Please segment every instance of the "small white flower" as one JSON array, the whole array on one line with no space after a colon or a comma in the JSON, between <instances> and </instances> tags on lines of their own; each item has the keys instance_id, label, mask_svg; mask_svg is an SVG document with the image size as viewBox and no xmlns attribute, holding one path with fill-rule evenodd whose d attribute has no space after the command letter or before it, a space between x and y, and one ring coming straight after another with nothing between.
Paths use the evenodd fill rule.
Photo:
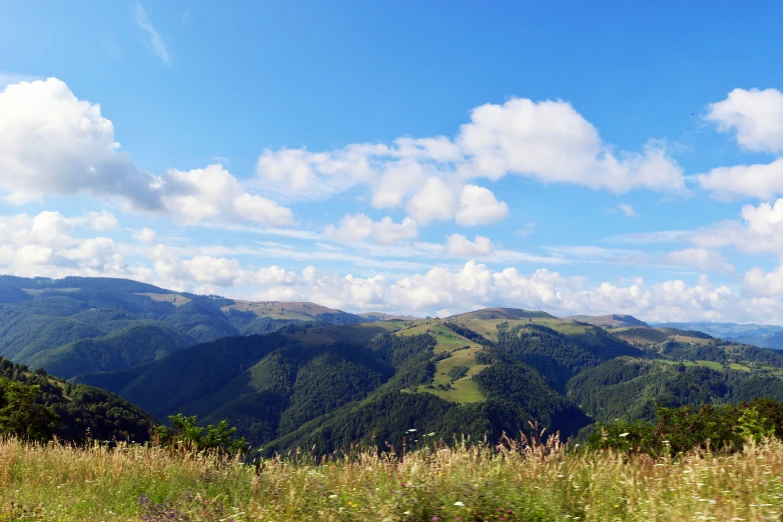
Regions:
<instances>
[{"instance_id":1,"label":"small white flower","mask_svg":"<svg viewBox=\"0 0 783 522\"><path fill-rule=\"evenodd\" d=\"M627 432L620 434L619 437L625 437L629 435L629 432Z\"/></svg>"},{"instance_id":2,"label":"small white flower","mask_svg":"<svg viewBox=\"0 0 783 522\"><path fill-rule=\"evenodd\" d=\"M408 432L415 432L418 430L414 429L409 429Z\"/></svg>"},{"instance_id":3,"label":"small white flower","mask_svg":"<svg viewBox=\"0 0 783 522\"><path fill-rule=\"evenodd\" d=\"M337 498L337 495L335 494L330 495L328 498L333 499Z\"/></svg>"},{"instance_id":4,"label":"small white flower","mask_svg":"<svg viewBox=\"0 0 783 522\"><path fill-rule=\"evenodd\" d=\"M410 513L410 511L406 511L402 514L407 515L411 514Z\"/></svg>"},{"instance_id":5,"label":"small white flower","mask_svg":"<svg viewBox=\"0 0 783 522\"><path fill-rule=\"evenodd\" d=\"M455 506L464 507L464 503L460 501L458 501L454 503Z\"/></svg>"}]
</instances>

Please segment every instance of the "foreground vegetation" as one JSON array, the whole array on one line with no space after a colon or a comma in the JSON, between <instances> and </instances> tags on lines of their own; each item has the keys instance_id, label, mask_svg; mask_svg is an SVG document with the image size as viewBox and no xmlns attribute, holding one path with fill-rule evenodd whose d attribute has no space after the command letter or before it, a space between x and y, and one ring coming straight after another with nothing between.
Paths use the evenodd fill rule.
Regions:
<instances>
[{"instance_id":1,"label":"foreground vegetation","mask_svg":"<svg viewBox=\"0 0 783 522\"><path fill-rule=\"evenodd\" d=\"M236 520L337 520L464 521L495 520L517 521L528 520L780 520L783 494L783 442L773 439L747 445L743 452L728 454L693 451L675 458L631 454L615 451L569 452L554 438L544 445L508 442L496 448L463 445L431 447L408 452L403 458L358 452L349 459L314 461L296 454L251 465L205 453L181 453L158 447L131 446L74 448L54 443L31 445L10 439L0 443L0 520L100 521L105 520Z\"/></svg>"}]
</instances>

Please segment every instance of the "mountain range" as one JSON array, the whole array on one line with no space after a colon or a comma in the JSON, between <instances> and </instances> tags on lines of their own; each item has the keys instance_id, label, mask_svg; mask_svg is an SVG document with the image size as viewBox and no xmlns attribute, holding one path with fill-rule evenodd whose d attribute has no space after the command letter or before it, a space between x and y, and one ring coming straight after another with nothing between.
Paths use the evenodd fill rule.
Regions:
<instances>
[{"instance_id":1,"label":"mountain range","mask_svg":"<svg viewBox=\"0 0 783 522\"><path fill-rule=\"evenodd\" d=\"M768 348L783 349L783 327L775 325L747 324L742 324L726 322L691 322L689 323L664 323L654 325L662 327L672 327L690 330L696 330L704 332L718 338L734 342Z\"/></svg>"},{"instance_id":2,"label":"mountain range","mask_svg":"<svg viewBox=\"0 0 783 522\"><path fill-rule=\"evenodd\" d=\"M0 276L0 356L28 366L11 366L16 377L53 374L68 381L52 379L65 398L67 390L94 390L98 402L114 401L135 427L146 426L178 413L198 416L203 424L227 420L260 451L270 453L306 448L329 453L361 442L388 448L427 434L447 439L458 434L477 440L528 431L531 419L566 436L583 437L596 421L653 419L656 407L744 401L760 395L783 401L783 352L722 339L691 324L653 326L627 315L557 317L545 312L511 308L489 308L444 318L415 318L377 313L356 315L310 303L252 302L177 292L127 280L79 278L31 279Z\"/></svg>"}]
</instances>

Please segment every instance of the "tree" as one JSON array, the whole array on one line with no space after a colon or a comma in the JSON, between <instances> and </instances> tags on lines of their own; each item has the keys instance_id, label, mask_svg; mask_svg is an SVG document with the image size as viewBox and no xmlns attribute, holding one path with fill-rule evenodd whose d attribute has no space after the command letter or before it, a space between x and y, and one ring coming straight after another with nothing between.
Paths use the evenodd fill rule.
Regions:
<instances>
[{"instance_id":1,"label":"tree","mask_svg":"<svg viewBox=\"0 0 783 522\"><path fill-rule=\"evenodd\" d=\"M225 420L221 420L216 426L210 424L205 428L197 426L197 416L185 416L181 414L168 416L173 427L158 426L154 430L153 437L157 440L158 444L175 446L186 449L199 451L206 450L214 450L232 454L245 453L248 449L247 441L242 437L234 438L236 428L230 428Z\"/></svg>"},{"instance_id":2,"label":"tree","mask_svg":"<svg viewBox=\"0 0 783 522\"><path fill-rule=\"evenodd\" d=\"M51 427L61 420L50 407L35 403L40 390L38 385L27 385L4 378L0 378L0 436L14 436L26 441L42 441L50 439L52 435Z\"/></svg>"}]
</instances>

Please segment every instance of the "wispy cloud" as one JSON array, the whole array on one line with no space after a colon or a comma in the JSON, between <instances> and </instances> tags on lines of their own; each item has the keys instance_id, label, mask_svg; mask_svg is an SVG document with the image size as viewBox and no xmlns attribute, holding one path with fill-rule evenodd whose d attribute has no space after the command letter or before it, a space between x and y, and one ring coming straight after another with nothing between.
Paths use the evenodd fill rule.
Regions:
<instances>
[{"instance_id":1,"label":"wispy cloud","mask_svg":"<svg viewBox=\"0 0 783 522\"><path fill-rule=\"evenodd\" d=\"M121 51L117 45L116 45L112 39L108 39L104 42L103 47L112 58L117 61L120 61L122 57Z\"/></svg>"},{"instance_id":2,"label":"wispy cloud","mask_svg":"<svg viewBox=\"0 0 783 522\"><path fill-rule=\"evenodd\" d=\"M135 19L137 24L144 32L147 38L146 42L157 57L158 56L168 66L171 62L171 57L162 39L157 31L150 21L144 9L141 4L137 4L135 10Z\"/></svg>"},{"instance_id":3,"label":"wispy cloud","mask_svg":"<svg viewBox=\"0 0 783 522\"><path fill-rule=\"evenodd\" d=\"M629 204L621 203L620 202L619 207L622 213L627 217L636 217L638 216L635 211L633 207Z\"/></svg>"}]
</instances>

